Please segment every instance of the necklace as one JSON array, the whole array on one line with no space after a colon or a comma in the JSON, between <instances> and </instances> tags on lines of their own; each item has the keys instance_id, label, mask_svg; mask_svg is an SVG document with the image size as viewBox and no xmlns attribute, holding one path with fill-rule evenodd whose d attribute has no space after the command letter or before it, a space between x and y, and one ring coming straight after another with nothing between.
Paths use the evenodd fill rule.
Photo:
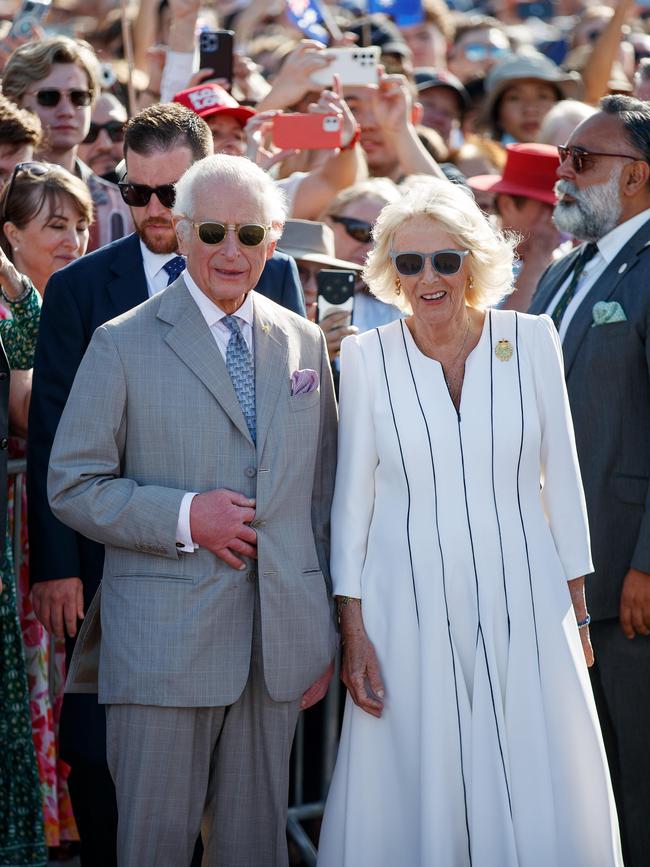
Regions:
<instances>
[{"instance_id":1,"label":"necklace","mask_svg":"<svg viewBox=\"0 0 650 867\"><path fill-rule=\"evenodd\" d=\"M464 337L460 347L456 355L451 363L446 368L442 364L443 374L452 401L458 410L458 399L462 382L462 374L460 370L456 374L456 367L458 362L461 357L467 341L470 327L470 321L469 316L466 311L466 327Z\"/></svg>"}]
</instances>

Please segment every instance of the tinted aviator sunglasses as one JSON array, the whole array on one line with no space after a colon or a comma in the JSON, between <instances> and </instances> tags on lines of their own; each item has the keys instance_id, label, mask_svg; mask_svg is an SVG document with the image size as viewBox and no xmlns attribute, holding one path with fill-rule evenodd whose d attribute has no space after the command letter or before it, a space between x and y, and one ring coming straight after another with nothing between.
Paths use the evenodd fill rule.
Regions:
<instances>
[{"instance_id":1,"label":"tinted aviator sunglasses","mask_svg":"<svg viewBox=\"0 0 650 867\"><path fill-rule=\"evenodd\" d=\"M411 252L392 252L390 256L397 271L401 276L415 276L423 270L427 257L431 260L433 269L442 276L450 276L457 273L461 267L463 259L470 251L464 250L443 250L431 253Z\"/></svg>"},{"instance_id":2,"label":"tinted aviator sunglasses","mask_svg":"<svg viewBox=\"0 0 650 867\"><path fill-rule=\"evenodd\" d=\"M233 229L240 244L247 247L256 247L264 241L270 226L255 224L226 224L208 221L204 222L194 222L188 220L195 229L200 240L206 245L217 245L222 243L225 239L229 229Z\"/></svg>"},{"instance_id":3,"label":"tinted aviator sunglasses","mask_svg":"<svg viewBox=\"0 0 650 867\"><path fill-rule=\"evenodd\" d=\"M124 124L119 121L110 121L104 124L98 124L91 122L87 136L83 141L83 144L90 144L96 141L101 131L104 129L113 143L121 143L124 138Z\"/></svg>"},{"instance_id":4,"label":"tinted aviator sunglasses","mask_svg":"<svg viewBox=\"0 0 650 867\"><path fill-rule=\"evenodd\" d=\"M359 219L348 217L330 215L329 218L332 222L341 224L344 228L346 232L352 239L365 244L370 243L372 236L372 224Z\"/></svg>"},{"instance_id":5,"label":"tinted aviator sunglasses","mask_svg":"<svg viewBox=\"0 0 650 867\"><path fill-rule=\"evenodd\" d=\"M606 152L594 152L575 146L557 146L560 162L561 164L570 157L573 170L578 174L591 167L594 159L600 157L626 158L635 161L642 161L643 157L639 157L632 155Z\"/></svg>"},{"instance_id":6,"label":"tinted aviator sunglasses","mask_svg":"<svg viewBox=\"0 0 650 867\"><path fill-rule=\"evenodd\" d=\"M63 96L67 96L73 106L77 108L90 106L92 99L92 93L88 90L72 89L74 90L62 90L50 88L26 93L36 96L36 100L41 107L56 107Z\"/></svg>"},{"instance_id":7,"label":"tinted aviator sunglasses","mask_svg":"<svg viewBox=\"0 0 650 867\"><path fill-rule=\"evenodd\" d=\"M163 206L167 208L172 208L175 202L175 188L173 184L167 184L155 187L123 181L118 183L119 188L123 199L126 204L132 207L145 207L149 202L153 193L155 193L158 199Z\"/></svg>"}]
</instances>

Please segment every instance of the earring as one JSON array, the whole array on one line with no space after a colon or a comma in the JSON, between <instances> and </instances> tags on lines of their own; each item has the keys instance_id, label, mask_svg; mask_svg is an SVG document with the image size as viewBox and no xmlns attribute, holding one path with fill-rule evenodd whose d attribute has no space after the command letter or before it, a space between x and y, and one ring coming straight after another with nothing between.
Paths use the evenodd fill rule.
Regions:
<instances>
[{"instance_id":1,"label":"earring","mask_svg":"<svg viewBox=\"0 0 650 867\"><path fill-rule=\"evenodd\" d=\"M474 287L474 282L473 278L470 274L468 277L466 288L466 292L469 291L473 291Z\"/></svg>"},{"instance_id":2,"label":"earring","mask_svg":"<svg viewBox=\"0 0 650 867\"><path fill-rule=\"evenodd\" d=\"M395 294L399 296L401 293L402 285L401 287L401 282L399 277L396 277L395 282Z\"/></svg>"}]
</instances>

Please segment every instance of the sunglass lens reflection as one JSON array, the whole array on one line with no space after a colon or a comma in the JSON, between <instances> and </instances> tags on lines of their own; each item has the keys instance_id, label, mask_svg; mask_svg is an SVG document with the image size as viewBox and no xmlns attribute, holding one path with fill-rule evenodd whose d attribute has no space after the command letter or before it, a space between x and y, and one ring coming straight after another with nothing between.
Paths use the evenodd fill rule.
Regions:
<instances>
[{"instance_id":1,"label":"sunglass lens reflection","mask_svg":"<svg viewBox=\"0 0 650 867\"><path fill-rule=\"evenodd\" d=\"M415 253L405 253L398 255L395 259L395 264L399 273L404 276L413 276L419 273L423 267L424 258L421 254Z\"/></svg>"},{"instance_id":2,"label":"sunglass lens reflection","mask_svg":"<svg viewBox=\"0 0 650 867\"><path fill-rule=\"evenodd\" d=\"M436 254L433 258L433 266L437 272L444 276L448 276L457 273L460 267L461 261L461 257L455 252L442 252Z\"/></svg>"},{"instance_id":3,"label":"sunglass lens reflection","mask_svg":"<svg viewBox=\"0 0 650 867\"><path fill-rule=\"evenodd\" d=\"M199 225L198 230L198 236L203 243L210 245L216 245L221 243L224 239L226 235L226 229L224 225L217 223L204 223Z\"/></svg>"}]
</instances>

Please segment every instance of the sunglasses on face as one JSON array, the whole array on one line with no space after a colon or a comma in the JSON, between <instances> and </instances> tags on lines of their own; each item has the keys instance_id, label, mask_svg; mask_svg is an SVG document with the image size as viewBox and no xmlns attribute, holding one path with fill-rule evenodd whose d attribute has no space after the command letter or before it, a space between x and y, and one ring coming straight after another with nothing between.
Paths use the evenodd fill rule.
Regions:
<instances>
[{"instance_id":1,"label":"sunglasses on face","mask_svg":"<svg viewBox=\"0 0 650 867\"><path fill-rule=\"evenodd\" d=\"M77 108L90 106L93 94L88 90L78 90L76 89L64 91L57 89L43 89L33 92L27 92L31 95L35 95L37 103L43 107L56 107L63 96L67 96L72 105Z\"/></svg>"},{"instance_id":2,"label":"sunglasses on face","mask_svg":"<svg viewBox=\"0 0 650 867\"><path fill-rule=\"evenodd\" d=\"M167 184L155 187L151 187L147 185L128 182L118 182L119 188L124 202L131 207L145 207L149 202L154 192L161 204L165 207L171 209L175 202L175 188L173 184Z\"/></svg>"},{"instance_id":3,"label":"sunglasses on face","mask_svg":"<svg viewBox=\"0 0 650 867\"><path fill-rule=\"evenodd\" d=\"M560 161L561 165L567 158L571 159L572 167L576 174L579 174L592 166L595 158L602 157L609 157L630 159L634 161L641 161L644 159L633 155L604 152L594 152L575 146L557 146Z\"/></svg>"},{"instance_id":4,"label":"sunglasses on face","mask_svg":"<svg viewBox=\"0 0 650 867\"><path fill-rule=\"evenodd\" d=\"M472 62L478 62L483 61L489 58L499 58L503 56L507 53L507 49L484 43L467 43L463 49L466 59Z\"/></svg>"},{"instance_id":5,"label":"sunglasses on face","mask_svg":"<svg viewBox=\"0 0 650 867\"><path fill-rule=\"evenodd\" d=\"M218 222L195 222L189 221L196 231L199 238L206 245L220 245L225 239L229 229L233 229L240 244L247 247L255 247L261 244L264 240L270 227L258 224L225 224Z\"/></svg>"},{"instance_id":6,"label":"sunglasses on face","mask_svg":"<svg viewBox=\"0 0 650 867\"><path fill-rule=\"evenodd\" d=\"M330 215L330 221L341 224L349 236L356 241L365 244L369 243L372 239L371 233L373 225L365 221L354 218Z\"/></svg>"},{"instance_id":7,"label":"sunglasses on face","mask_svg":"<svg viewBox=\"0 0 650 867\"><path fill-rule=\"evenodd\" d=\"M6 187L6 193L4 194L2 208L2 221L6 219L7 210L14 187L17 175L21 172L30 174L36 177L39 177L47 174L53 169L50 164L33 161L16 163Z\"/></svg>"},{"instance_id":8,"label":"sunglasses on face","mask_svg":"<svg viewBox=\"0 0 650 867\"><path fill-rule=\"evenodd\" d=\"M110 121L104 124L97 124L93 122L90 123L89 131L82 144L90 144L96 141L101 131L104 129L113 143L119 143L123 142L124 136L124 123L117 121Z\"/></svg>"},{"instance_id":9,"label":"sunglasses on face","mask_svg":"<svg viewBox=\"0 0 650 867\"><path fill-rule=\"evenodd\" d=\"M432 253L410 252L393 252L389 255L398 273L403 276L414 276L420 273L424 268L426 259L430 258L434 271L443 276L450 276L457 273L461 267L463 259L470 251L464 250L442 250Z\"/></svg>"}]
</instances>

